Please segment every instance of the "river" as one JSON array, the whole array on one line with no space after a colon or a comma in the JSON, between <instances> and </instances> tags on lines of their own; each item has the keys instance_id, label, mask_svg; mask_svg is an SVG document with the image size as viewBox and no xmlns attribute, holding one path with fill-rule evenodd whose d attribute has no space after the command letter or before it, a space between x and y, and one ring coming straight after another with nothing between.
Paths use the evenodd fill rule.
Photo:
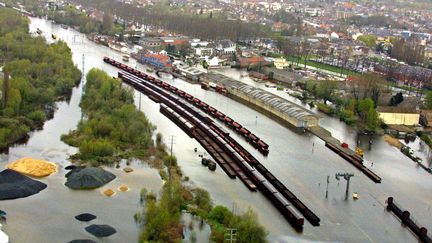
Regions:
<instances>
[{"instance_id":1,"label":"river","mask_svg":"<svg viewBox=\"0 0 432 243\"><path fill-rule=\"evenodd\" d=\"M194 85L179 79L163 78L169 83L185 90L219 109L244 125L268 143L270 147L270 154L266 158L235 134L231 134L321 218L321 226L315 228L306 221L303 233L297 233L261 193L252 193L238 180L230 180L219 167L214 173L201 166L198 154L206 153L200 145L159 112L159 105L135 91L136 103L167 140L170 136L174 136L174 152L185 175L189 177L193 185L206 189L212 196L214 203L224 205L238 212L242 212L250 208L257 212L259 220L269 231L269 241L277 242L418 242L412 233L401 225L400 221L385 209L385 201L388 196L394 196L420 222L426 226L432 226L431 208L432 202L432 176L422 169L417 167L406 157L381 139L375 139L371 151L366 151L366 159L374 162L372 169L382 177L382 183L377 185L344 160L325 147L321 140L308 134L298 134L250 108L211 91L202 90L199 85ZM63 242L77 238L91 238L83 229L85 225L76 221L74 215L87 211L98 215L97 223L111 224L119 232L103 242L136 242L139 230L131 218L137 209L139 189L144 187L157 192L162 183L156 171L140 163L133 163L136 172L126 175L120 169L109 169L119 177L104 188L114 188L123 183L128 185L133 189L125 193L118 192L112 199L100 195L100 190L88 191L71 191L64 186L64 171L61 167L59 172L42 180L49 188L36 195L23 199L1 202L0 207L9 213L9 218L4 230L15 242ZM81 86L74 90L70 103L61 102L52 120L48 121L42 130L32 133L27 144L11 148L8 154L1 155L1 166L20 157L29 156L51 160L63 167L69 163L67 157L77 150L60 142L60 135L75 128L81 116L78 104L81 94ZM52 32L67 42L72 49L74 61L81 70L84 53L85 71L97 66L115 77L117 70L101 61L104 55L121 61L120 53L88 41L85 36L71 29L66 30L45 20L32 18L30 29L41 28L49 41ZM336 119L323 116L320 123L337 137L353 146L357 140L354 132ZM344 200L346 181L336 181L334 175L338 172L350 172L356 175L351 179L350 192L358 192L360 200ZM234 70L225 70L226 74L238 79L240 73ZM329 197L325 199L326 179L330 175ZM129 64L145 71L144 67L131 60ZM197 154L192 150L198 148Z\"/></svg>"}]
</instances>

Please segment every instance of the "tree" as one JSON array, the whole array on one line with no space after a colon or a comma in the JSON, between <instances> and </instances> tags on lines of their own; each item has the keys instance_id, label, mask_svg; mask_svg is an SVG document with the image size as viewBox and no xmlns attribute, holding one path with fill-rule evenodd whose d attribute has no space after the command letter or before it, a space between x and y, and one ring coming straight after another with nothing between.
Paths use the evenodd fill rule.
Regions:
<instances>
[{"instance_id":1,"label":"tree","mask_svg":"<svg viewBox=\"0 0 432 243\"><path fill-rule=\"evenodd\" d=\"M425 100L425 104L426 108L431 109L432 109L432 91L431 91L427 92L427 94Z\"/></svg>"},{"instance_id":2,"label":"tree","mask_svg":"<svg viewBox=\"0 0 432 243\"><path fill-rule=\"evenodd\" d=\"M103 16L102 27L102 29L104 33L108 33L113 27L113 19L112 15L107 12L105 12Z\"/></svg>"},{"instance_id":3,"label":"tree","mask_svg":"<svg viewBox=\"0 0 432 243\"><path fill-rule=\"evenodd\" d=\"M371 98L367 98L362 100L361 99L358 103L357 108L358 113L360 117L363 121L366 121L369 110L374 108L374 103L372 99Z\"/></svg>"},{"instance_id":4,"label":"tree","mask_svg":"<svg viewBox=\"0 0 432 243\"><path fill-rule=\"evenodd\" d=\"M404 99L402 93L403 92L398 92L397 94L391 97L390 102L390 106L396 106L401 103Z\"/></svg>"},{"instance_id":5,"label":"tree","mask_svg":"<svg viewBox=\"0 0 432 243\"><path fill-rule=\"evenodd\" d=\"M356 100L364 99L368 98L372 98L374 104L378 104L378 100L385 86L384 78L378 74L372 73L367 73L358 77L354 77L348 84L350 86L352 94Z\"/></svg>"},{"instance_id":6,"label":"tree","mask_svg":"<svg viewBox=\"0 0 432 243\"><path fill-rule=\"evenodd\" d=\"M357 40L358 40L362 42L367 46L370 48L375 48L376 44L377 37L373 35L362 35L357 38Z\"/></svg>"},{"instance_id":7,"label":"tree","mask_svg":"<svg viewBox=\"0 0 432 243\"><path fill-rule=\"evenodd\" d=\"M379 123L378 115L375 109L373 107L369 109L367 116L367 120L366 125L367 125L367 129L371 131L375 131L378 127Z\"/></svg>"},{"instance_id":8,"label":"tree","mask_svg":"<svg viewBox=\"0 0 432 243\"><path fill-rule=\"evenodd\" d=\"M337 83L336 81L326 80L322 80L324 81L319 81L319 82L316 88L316 93L317 97L321 98L324 100L324 104L326 104L327 101L332 100L332 96L337 87Z\"/></svg>"}]
</instances>

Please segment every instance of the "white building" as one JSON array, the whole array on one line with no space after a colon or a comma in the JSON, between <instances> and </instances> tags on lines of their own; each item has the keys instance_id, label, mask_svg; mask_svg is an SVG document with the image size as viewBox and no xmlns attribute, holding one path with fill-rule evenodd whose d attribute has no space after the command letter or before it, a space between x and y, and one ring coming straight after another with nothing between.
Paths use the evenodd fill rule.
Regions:
<instances>
[{"instance_id":1,"label":"white building","mask_svg":"<svg viewBox=\"0 0 432 243\"><path fill-rule=\"evenodd\" d=\"M306 8L305 7L304 12L310 16L314 17L321 16L322 14L322 9L318 8Z\"/></svg>"}]
</instances>

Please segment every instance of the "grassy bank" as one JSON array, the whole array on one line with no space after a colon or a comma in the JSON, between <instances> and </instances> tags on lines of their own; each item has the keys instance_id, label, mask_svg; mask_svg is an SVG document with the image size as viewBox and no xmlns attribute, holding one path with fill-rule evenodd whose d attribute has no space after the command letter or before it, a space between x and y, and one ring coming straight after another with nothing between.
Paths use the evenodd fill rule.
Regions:
<instances>
[{"instance_id":1,"label":"grassy bank","mask_svg":"<svg viewBox=\"0 0 432 243\"><path fill-rule=\"evenodd\" d=\"M152 136L155 127L150 123L142 112L138 111L133 103L133 93L131 89L122 86L120 81L109 76L103 71L96 69L91 69L87 75L85 89L85 93L81 100L80 106L84 114L84 118L78 125L77 129L62 136L62 140L68 144L79 148L79 153L72 156L72 160L83 161L96 165L101 164L113 164L123 159L127 159L132 157L141 158L145 158L155 152L150 151L153 145Z\"/></svg>"},{"instance_id":2,"label":"grassy bank","mask_svg":"<svg viewBox=\"0 0 432 243\"><path fill-rule=\"evenodd\" d=\"M47 44L43 38L30 36L28 27L29 23L27 18L23 17L17 12L11 9L0 8L0 58L2 62L4 75L0 79L1 94L0 109L0 149L4 149L12 143L25 137L29 131L41 127L44 123L53 113L55 109L55 101L69 96L73 87L79 83L81 75L79 70L73 64L71 51L65 43L60 41L52 44Z\"/></svg>"}]
</instances>

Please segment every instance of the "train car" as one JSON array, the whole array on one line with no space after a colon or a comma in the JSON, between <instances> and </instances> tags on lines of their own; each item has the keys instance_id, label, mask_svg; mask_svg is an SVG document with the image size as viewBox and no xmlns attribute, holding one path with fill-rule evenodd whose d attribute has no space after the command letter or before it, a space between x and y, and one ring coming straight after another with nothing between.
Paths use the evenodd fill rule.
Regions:
<instances>
[{"instance_id":1,"label":"train car","mask_svg":"<svg viewBox=\"0 0 432 243\"><path fill-rule=\"evenodd\" d=\"M193 98L192 101L194 104L199 105L201 102L202 101L197 98Z\"/></svg>"},{"instance_id":2,"label":"train car","mask_svg":"<svg viewBox=\"0 0 432 243\"><path fill-rule=\"evenodd\" d=\"M234 121L230 124L234 127L235 130L239 131L242 127L243 126L238 123Z\"/></svg>"},{"instance_id":3,"label":"train car","mask_svg":"<svg viewBox=\"0 0 432 243\"><path fill-rule=\"evenodd\" d=\"M178 89L176 93L181 97L185 97L185 94L187 94L183 91L179 89Z\"/></svg>"},{"instance_id":4,"label":"train car","mask_svg":"<svg viewBox=\"0 0 432 243\"><path fill-rule=\"evenodd\" d=\"M216 114L215 114L218 119L223 120L223 119L225 116L226 115L219 111L216 111Z\"/></svg>"},{"instance_id":5,"label":"train car","mask_svg":"<svg viewBox=\"0 0 432 243\"><path fill-rule=\"evenodd\" d=\"M224 122L228 125L232 125L231 124L233 121L233 119L229 118L231 117L226 116L223 118Z\"/></svg>"},{"instance_id":6,"label":"train car","mask_svg":"<svg viewBox=\"0 0 432 243\"><path fill-rule=\"evenodd\" d=\"M208 107L208 111L210 114L214 114L216 111L216 109L214 107L210 106Z\"/></svg>"},{"instance_id":7,"label":"train car","mask_svg":"<svg viewBox=\"0 0 432 243\"><path fill-rule=\"evenodd\" d=\"M257 145L261 147L261 148L268 149L269 146L262 140L260 139L257 143Z\"/></svg>"},{"instance_id":8,"label":"train car","mask_svg":"<svg viewBox=\"0 0 432 243\"><path fill-rule=\"evenodd\" d=\"M248 136L251 132L247 129L244 127L243 126L240 130L240 131L244 136Z\"/></svg>"},{"instance_id":9,"label":"train car","mask_svg":"<svg viewBox=\"0 0 432 243\"><path fill-rule=\"evenodd\" d=\"M259 139L259 138L255 136L255 135L251 133L251 134L248 135L249 142L250 141L256 143Z\"/></svg>"}]
</instances>

